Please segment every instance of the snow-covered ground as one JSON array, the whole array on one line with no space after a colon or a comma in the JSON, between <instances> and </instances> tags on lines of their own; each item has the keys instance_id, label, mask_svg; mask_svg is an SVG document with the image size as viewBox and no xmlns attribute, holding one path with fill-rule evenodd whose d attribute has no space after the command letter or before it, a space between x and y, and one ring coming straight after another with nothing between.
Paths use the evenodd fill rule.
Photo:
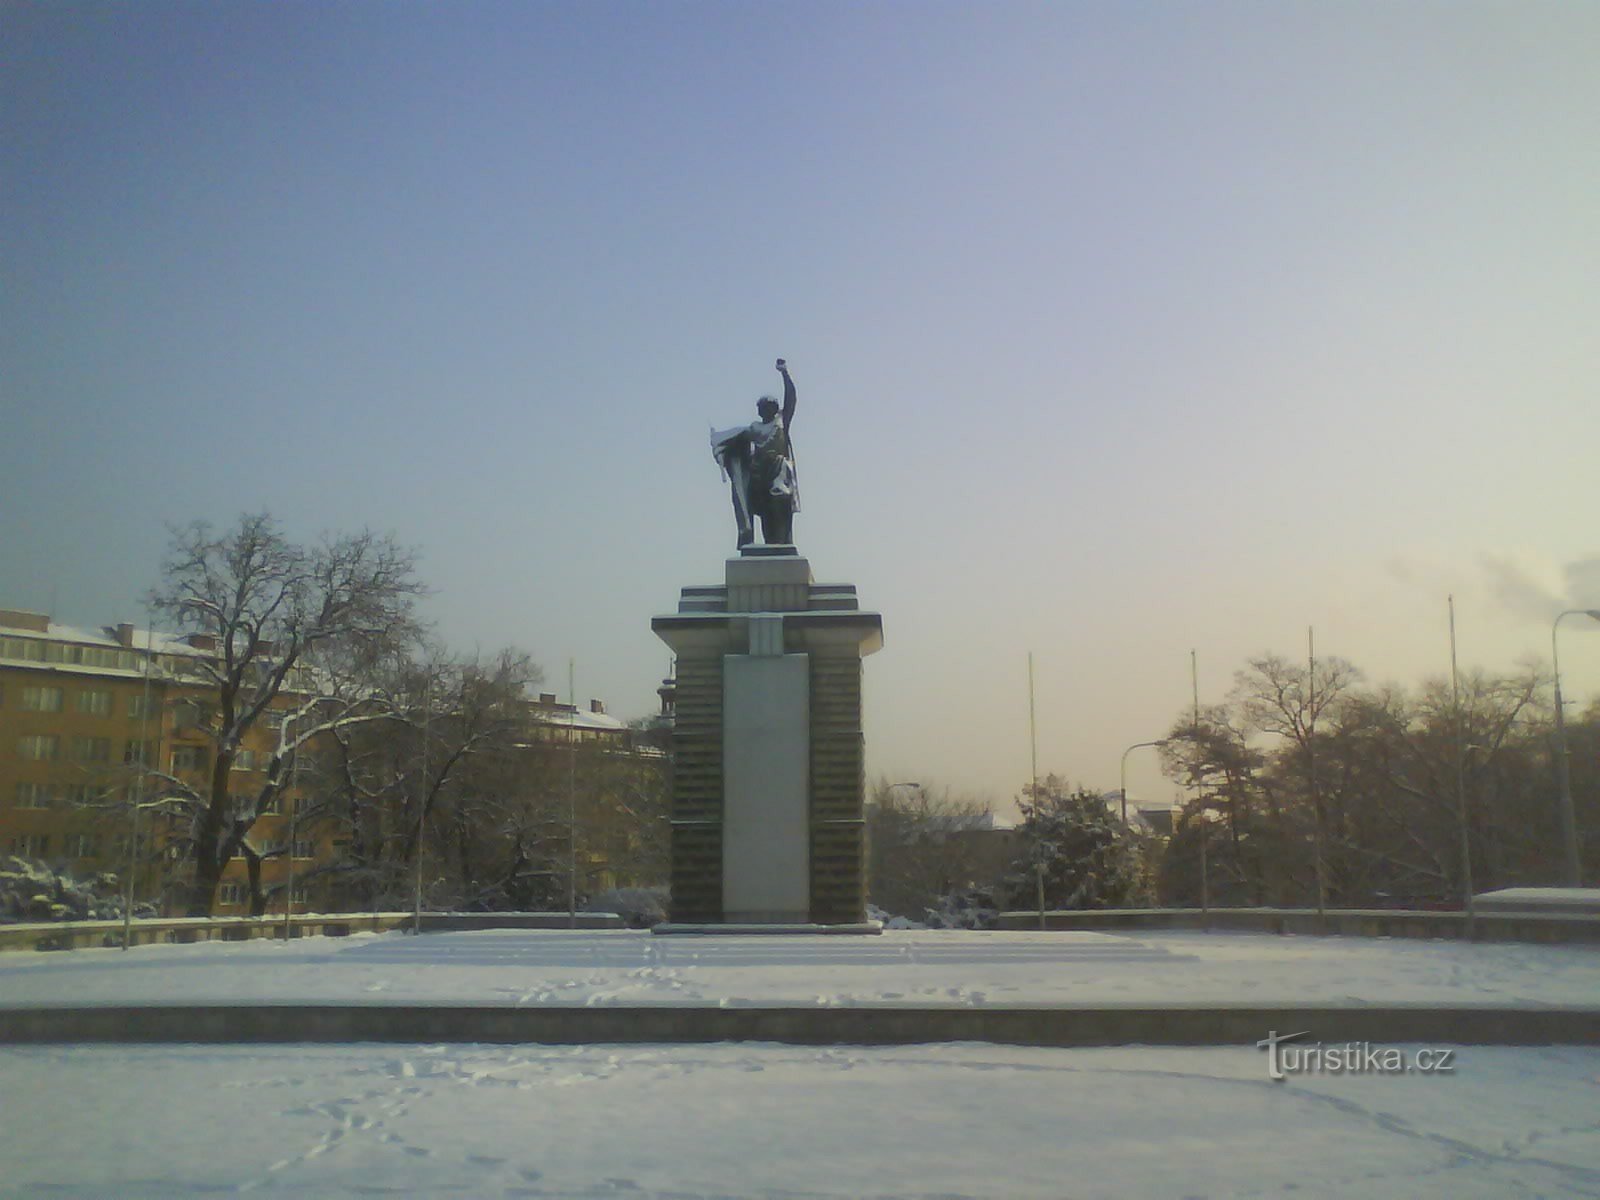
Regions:
<instances>
[{"instance_id":1,"label":"snow-covered ground","mask_svg":"<svg viewBox=\"0 0 1600 1200\"><path fill-rule=\"evenodd\" d=\"M272 941L0 955L0 1006L199 1002L456 1003L519 1005L783 1003L857 1004L1160 1003L1391 1002L1513 1004L1600 1004L1600 948L1179 932L1126 934L904 931L873 937L656 937L635 931L501 931L410 936L399 933Z\"/></svg>"},{"instance_id":2,"label":"snow-covered ground","mask_svg":"<svg viewBox=\"0 0 1600 1200\"><path fill-rule=\"evenodd\" d=\"M35 1047L0 1050L0 1196L159 1198L254 1191L281 1196L620 1197L754 1197L767 1200L1152 1197L1485 1198L1600 1195L1600 1050L1463 1048L1452 1076L1344 1076L1268 1081L1263 1053L1250 1048L1034 1050L966 1043L885 1049L740 1045L558 1048L465 1046Z\"/></svg>"},{"instance_id":3,"label":"snow-covered ground","mask_svg":"<svg viewBox=\"0 0 1600 1200\"><path fill-rule=\"evenodd\" d=\"M0 1048L0 1196L155 1197L251 1191L294 1196L755 1197L766 1200L877 1198L1600 1196L1600 1048L1459 1047L1450 1074L1320 1074L1270 1081L1266 1053L1253 1047L1045 1049L963 1043L885 1048L748 1045L628 1046L40 1046ZM655 938L630 932L500 931L0 955L0 1011L5 1005L232 1002L545 1004L1275 1002L1600 1004L1600 951L1583 948L1178 933L1100 934L891 933L878 937Z\"/></svg>"}]
</instances>

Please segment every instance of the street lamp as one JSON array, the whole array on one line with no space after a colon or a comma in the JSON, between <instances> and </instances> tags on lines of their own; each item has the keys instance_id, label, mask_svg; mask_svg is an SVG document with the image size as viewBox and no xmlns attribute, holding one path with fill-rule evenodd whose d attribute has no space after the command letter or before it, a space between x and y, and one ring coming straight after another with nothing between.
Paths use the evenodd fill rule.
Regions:
<instances>
[{"instance_id":1,"label":"street lamp","mask_svg":"<svg viewBox=\"0 0 1600 1200\"><path fill-rule=\"evenodd\" d=\"M1127 823L1127 796L1126 767L1128 756L1135 749L1146 747L1166 747L1169 743L1167 739L1156 740L1137 743L1127 748L1122 754L1120 771L1121 785L1121 820L1125 827Z\"/></svg>"},{"instance_id":2,"label":"street lamp","mask_svg":"<svg viewBox=\"0 0 1600 1200\"><path fill-rule=\"evenodd\" d=\"M1600 609L1585 610L1565 610L1557 616L1552 625L1552 654L1557 744L1556 751L1559 792L1559 813L1561 821L1565 861L1564 865L1565 887L1581 887L1581 869L1578 848L1576 824L1572 797L1558 659L1556 633L1562 619L1570 615L1585 615L1600 622Z\"/></svg>"}]
</instances>

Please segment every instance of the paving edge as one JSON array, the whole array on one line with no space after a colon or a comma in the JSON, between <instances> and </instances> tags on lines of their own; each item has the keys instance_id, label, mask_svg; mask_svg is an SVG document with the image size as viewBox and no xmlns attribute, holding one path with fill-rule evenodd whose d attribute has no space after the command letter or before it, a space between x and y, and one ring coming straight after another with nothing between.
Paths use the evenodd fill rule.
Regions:
<instances>
[{"instance_id":1,"label":"paving edge","mask_svg":"<svg viewBox=\"0 0 1600 1200\"><path fill-rule=\"evenodd\" d=\"M1188 1006L824 1007L800 1006L681 1007L302 1006L298 1005L57 1007L0 1007L0 1044L80 1043L259 1044L378 1042L536 1044L762 1042L808 1045L842 1044L885 1045L966 1041L1035 1046L1074 1047L1138 1045L1253 1045L1271 1032L1300 1032L1326 1043L1360 1042L1471 1045L1600 1045L1600 1008L1563 1006L1532 1008L1409 1005Z\"/></svg>"}]
</instances>

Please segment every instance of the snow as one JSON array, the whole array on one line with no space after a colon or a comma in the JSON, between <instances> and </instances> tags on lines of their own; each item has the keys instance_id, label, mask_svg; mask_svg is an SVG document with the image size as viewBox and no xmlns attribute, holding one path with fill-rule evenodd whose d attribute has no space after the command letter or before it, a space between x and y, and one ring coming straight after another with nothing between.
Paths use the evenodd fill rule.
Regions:
<instances>
[{"instance_id":1,"label":"snow","mask_svg":"<svg viewBox=\"0 0 1600 1200\"><path fill-rule=\"evenodd\" d=\"M1184 932L1056 932L888 931L873 937L655 937L639 931L492 930L412 936L401 933L146 947L0 955L0 1005L350 1002L532 1004L715 1004L725 1002L829 1004L988 1003L1455 1003L1562 1005L1600 1004L1600 953L1593 947Z\"/></svg>"},{"instance_id":2,"label":"snow","mask_svg":"<svg viewBox=\"0 0 1600 1200\"><path fill-rule=\"evenodd\" d=\"M157 1197L202 1193L332 1196L759 1197L765 1200L1166 1197L1600 1196L1600 1048L1460 1047L1452 1075L1298 1075L1274 1084L1256 1047L1055 1049L959 1043L881 1048L749 1044L561 1047L444 1045L166 1046L0 1046L0 1196ZM0 955L0 1006L170 1002L453 1003L524 1005L820 1002L829 1004L1336 1001L1594 1005L1600 998L1600 955L1594 948L1208 934L886 932L878 937L658 938L629 931L510 931L393 935Z\"/></svg>"},{"instance_id":3,"label":"snow","mask_svg":"<svg viewBox=\"0 0 1600 1200\"><path fill-rule=\"evenodd\" d=\"M1595 1196L1600 1184L1600 1050L1464 1048L1454 1077L1322 1077L1271 1084L1254 1048L1033 1050L965 1043L888 1049L726 1045L666 1047L37 1047L0 1050L0 1082L13 1100L0 1127L0 1195L153 1198L204 1192L332 1197L383 1195L569 1197L956 1198L1282 1196L1317 1198Z\"/></svg>"},{"instance_id":4,"label":"snow","mask_svg":"<svg viewBox=\"0 0 1600 1200\"><path fill-rule=\"evenodd\" d=\"M1486 911L1513 911L1534 913L1545 912L1600 913L1600 888L1515 887L1496 890L1477 895L1474 900Z\"/></svg>"}]
</instances>

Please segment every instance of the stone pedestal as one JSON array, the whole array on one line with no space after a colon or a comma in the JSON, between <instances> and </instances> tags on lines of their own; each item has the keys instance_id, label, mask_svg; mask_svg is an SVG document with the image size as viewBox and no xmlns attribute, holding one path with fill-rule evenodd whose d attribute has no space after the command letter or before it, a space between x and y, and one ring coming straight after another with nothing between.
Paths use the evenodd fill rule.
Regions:
<instances>
[{"instance_id":1,"label":"stone pedestal","mask_svg":"<svg viewBox=\"0 0 1600 1200\"><path fill-rule=\"evenodd\" d=\"M677 655L672 818L672 922L676 925L850 925L865 922L864 749L861 722L861 659L882 646L882 616L859 609L853 584L814 584L808 562L789 546L758 546L726 562L725 584L683 588L677 613L653 618L652 628Z\"/></svg>"}]
</instances>

